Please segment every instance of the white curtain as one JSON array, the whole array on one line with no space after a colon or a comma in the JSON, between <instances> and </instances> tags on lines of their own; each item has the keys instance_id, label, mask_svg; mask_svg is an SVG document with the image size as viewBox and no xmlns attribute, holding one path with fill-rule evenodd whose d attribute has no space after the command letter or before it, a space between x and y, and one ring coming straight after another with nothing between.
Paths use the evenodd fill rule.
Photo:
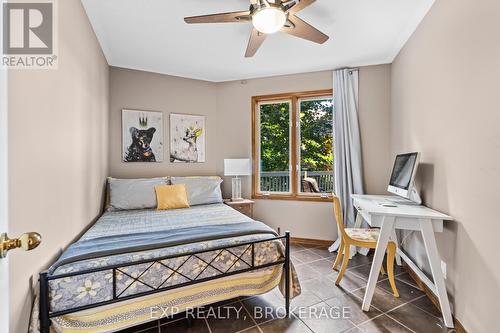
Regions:
<instances>
[{"instance_id":1,"label":"white curtain","mask_svg":"<svg viewBox=\"0 0 500 333\"><path fill-rule=\"evenodd\" d=\"M358 90L359 74L358 70L342 69L333 71L334 91L334 170L335 192L342 202L344 222L346 226L353 226L355 222L355 213L351 198L351 194L363 194L362 162L360 134L358 119ZM331 250L336 250L336 246L332 246Z\"/></svg>"}]
</instances>

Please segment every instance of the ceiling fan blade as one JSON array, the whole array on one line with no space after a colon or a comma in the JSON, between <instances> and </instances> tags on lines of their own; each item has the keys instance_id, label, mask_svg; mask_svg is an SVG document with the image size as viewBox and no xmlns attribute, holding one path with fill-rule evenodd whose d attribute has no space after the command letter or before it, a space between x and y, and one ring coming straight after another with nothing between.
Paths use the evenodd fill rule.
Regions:
<instances>
[{"instance_id":1,"label":"ceiling fan blade","mask_svg":"<svg viewBox=\"0 0 500 333\"><path fill-rule=\"evenodd\" d=\"M300 2L292 7L288 12L292 15L298 12L307 7L316 1L317 0L300 0Z\"/></svg>"},{"instance_id":2,"label":"ceiling fan blade","mask_svg":"<svg viewBox=\"0 0 500 333\"><path fill-rule=\"evenodd\" d=\"M264 41L266 39L267 35L258 31L254 28L252 31L248 44L247 49L245 55L245 57L250 57L254 56L257 51Z\"/></svg>"},{"instance_id":3,"label":"ceiling fan blade","mask_svg":"<svg viewBox=\"0 0 500 333\"><path fill-rule=\"evenodd\" d=\"M288 20L294 25L290 26L286 26L281 29L281 31L297 37L301 38L321 44L325 43L330 37L320 31L301 19L293 15L289 15Z\"/></svg>"},{"instance_id":4,"label":"ceiling fan blade","mask_svg":"<svg viewBox=\"0 0 500 333\"><path fill-rule=\"evenodd\" d=\"M185 22L190 24L195 23L230 23L243 22L247 22L251 20L250 11L240 11L236 12L222 13L215 14L196 16L188 17L184 18Z\"/></svg>"}]
</instances>

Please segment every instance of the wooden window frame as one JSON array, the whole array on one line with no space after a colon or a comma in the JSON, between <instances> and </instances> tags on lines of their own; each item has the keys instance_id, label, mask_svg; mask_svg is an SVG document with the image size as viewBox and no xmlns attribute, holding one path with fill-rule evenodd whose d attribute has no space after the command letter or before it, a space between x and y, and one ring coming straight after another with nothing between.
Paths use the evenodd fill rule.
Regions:
<instances>
[{"instance_id":1,"label":"wooden window frame","mask_svg":"<svg viewBox=\"0 0 500 333\"><path fill-rule=\"evenodd\" d=\"M308 201L325 202L331 202L331 194L306 194L300 192L298 177L299 170L297 169L299 155L297 143L299 138L299 127L297 116L298 99L303 99L327 96L333 96L333 89L324 89L322 90L308 91L288 93L284 93L269 95L253 96L251 100L252 114L252 199L282 200ZM263 102L284 101L291 100L291 124L290 128L291 180L291 193L275 193L263 194L258 191L259 179L259 149L260 143L256 141L260 138L258 138L257 109L258 105Z\"/></svg>"}]
</instances>

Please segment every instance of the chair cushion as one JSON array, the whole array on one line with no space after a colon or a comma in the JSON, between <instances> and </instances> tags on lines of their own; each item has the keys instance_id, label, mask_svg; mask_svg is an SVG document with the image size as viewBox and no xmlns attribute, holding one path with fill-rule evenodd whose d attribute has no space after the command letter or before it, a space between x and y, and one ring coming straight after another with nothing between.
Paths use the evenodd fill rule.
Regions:
<instances>
[{"instance_id":1,"label":"chair cushion","mask_svg":"<svg viewBox=\"0 0 500 333\"><path fill-rule=\"evenodd\" d=\"M345 231L349 237L355 240L367 242L377 242L379 234L379 229L375 229L355 228L345 228Z\"/></svg>"}]
</instances>

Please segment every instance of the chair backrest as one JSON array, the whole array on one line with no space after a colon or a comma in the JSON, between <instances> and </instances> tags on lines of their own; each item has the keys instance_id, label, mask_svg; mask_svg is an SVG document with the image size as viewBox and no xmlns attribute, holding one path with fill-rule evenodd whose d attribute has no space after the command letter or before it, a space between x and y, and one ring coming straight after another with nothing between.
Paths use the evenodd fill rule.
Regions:
<instances>
[{"instance_id":1,"label":"chair backrest","mask_svg":"<svg viewBox=\"0 0 500 333\"><path fill-rule=\"evenodd\" d=\"M343 225L342 211L340 199L334 194L332 194L334 212L334 216L339 230L340 230L342 236L344 237L345 236L344 223Z\"/></svg>"},{"instance_id":2,"label":"chair backrest","mask_svg":"<svg viewBox=\"0 0 500 333\"><path fill-rule=\"evenodd\" d=\"M316 180L313 178L308 177L304 178L302 182L303 186L303 191L306 192L311 192L318 193L320 192L319 187Z\"/></svg>"}]
</instances>

